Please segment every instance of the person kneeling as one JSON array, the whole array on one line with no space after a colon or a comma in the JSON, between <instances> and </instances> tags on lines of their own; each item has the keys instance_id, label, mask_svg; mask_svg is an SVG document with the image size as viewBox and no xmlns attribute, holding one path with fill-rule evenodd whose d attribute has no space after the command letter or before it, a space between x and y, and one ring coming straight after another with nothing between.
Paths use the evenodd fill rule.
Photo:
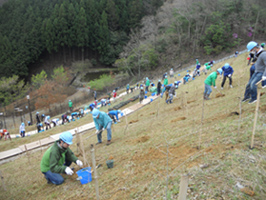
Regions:
<instances>
[{"instance_id":1,"label":"person kneeling","mask_svg":"<svg viewBox=\"0 0 266 200\"><path fill-rule=\"evenodd\" d=\"M48 182L53 184L58 185L62 184L64 182L64 178L59 174L61 173L65 173L68 175L73 175L74 172L72 170L69 166L70 166L72 162L74 162L80 167L84 166L83 165L82 161L78 160L78 159L74 154L69 147L72 143L73 135L69 132L64 132L59 136L59 140L56 141L44 154L41 161L41 171L44 175Z\"/></svg>"}]
</instances>

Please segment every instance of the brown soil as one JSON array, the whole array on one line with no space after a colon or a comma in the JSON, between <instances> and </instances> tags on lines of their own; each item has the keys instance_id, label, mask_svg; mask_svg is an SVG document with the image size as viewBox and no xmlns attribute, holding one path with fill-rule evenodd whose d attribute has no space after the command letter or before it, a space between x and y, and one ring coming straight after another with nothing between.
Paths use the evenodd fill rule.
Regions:
<instances>
[{"instance_id":1,"label":"brown soil","mask_svg":"<svg viewBox=\"0 0 266 200\"><path fill-rule=\"evenodd\" d=\"M223 97L226 95L224 94L218 93L217 95L216 93L216 98Z\"/></svg>"},{"instance_id":2,"label":"brown soil","mask_svg":"<svg viewBox=\"0 0 266 200\"><path fill-rule=\"evenodd\" d=\"M239 115L239 113L235 111L236 112L232 112L227 116L232 116Z\"/></svg>"},{"instance_id":3,"label":"brown soil","mask_svg":"<svg viewBox=\"0 0 266 200\"><path fill-rule=\"evenodd\" d=\"M195 102L197 100L190 100L192 101L188 101L187 104L189 104Z\"/></svg>"},{"instance_id":4,"label":"brown soil","mask_svg":"<svg viewBox=\"0 0 266 200\"><path fill-rule=\"evenodd\" d=\"M150 115L154 115L155 113L156 112L152 112L151 114L150 112Z\"/></svg>"},{"instance_id":5,"label":"brown soil","mask_svg":"<svg viewBox=\"0 0 266 200\"><path fill-rule=\"evenodd\" d=\"M265 93L266 92L261 92L260 96L263 96Z\"/></svg>"},{"instance_id":6,"label":"brown soil","mask_svg":"<svg viewBox=\"0 0 266 200\"><path fill-rule=\"evenodd\" d=\"M178 118L177 118L173 120L171 120L172 124L174 122L181 121L186 119L186 117L180 117Z\"/></svg>"},{"instance_id":7,"label":"brown soil","mask_svg":"<svg viewBox=\"0 0 266 200\"><path fill-rule=\"evenodd\" d=\"M140 120L133 120L128 123L131 124L138 122Z\"/></svg>"},{"instance_id":8,"label":"brown soil","mask_svg":"<svg viewBox=\"0 0 266 200\"><path fill-rule=\"evenodd\" d=\"M266 110L266 105L262 105L264 106L260 106L259 110L260 108L260 111L265 112Z\"/></svg>"},{"instance_id":9,"label":"brown soil","mask_svg":"<svg viewBox=\"0 0 266 200\"><path fill-rule=\"evenodd\" d=\"M176 108L175 106L174 111L177 111L183 109L179 106L177 107Z\"/></svg>"},{"instance_id":10,"label":"brown soil","mask_svg":"<svg viewBox=\"0 0 266 200\"><path fill-rule=\"evenodd\" d=\"M150 136L143 136L137 139L138 143L143 143L150 139Z\"/></svg>"}]
</instances>

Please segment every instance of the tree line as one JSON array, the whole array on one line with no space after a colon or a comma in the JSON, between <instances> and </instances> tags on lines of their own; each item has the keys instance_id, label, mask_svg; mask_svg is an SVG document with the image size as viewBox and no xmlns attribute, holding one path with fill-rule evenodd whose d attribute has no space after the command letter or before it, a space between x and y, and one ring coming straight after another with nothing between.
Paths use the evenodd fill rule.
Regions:
<instances>
[{"instance_id":1,"label":"tree line","mask_svg":"<svg viewBox=\"0 0 266 200\"><path fill-rule=\"evenodd\" d=\"M130 30L140 26L139 22L143 16L155 13L156 9L162 5L163 0L37 0L33 1L29 0L9 0L0 7L0 76L9 77L15 75L24 78L28 75L28 68L29 64L36 62L44 51L51 53L62 51L65 60L67 55L72 57L73 62L78 55L84 60L86 51L93 52L99 56L99 61L103 64L110 65L115 61L127 41Z\"/></svg>"}]
</instances>

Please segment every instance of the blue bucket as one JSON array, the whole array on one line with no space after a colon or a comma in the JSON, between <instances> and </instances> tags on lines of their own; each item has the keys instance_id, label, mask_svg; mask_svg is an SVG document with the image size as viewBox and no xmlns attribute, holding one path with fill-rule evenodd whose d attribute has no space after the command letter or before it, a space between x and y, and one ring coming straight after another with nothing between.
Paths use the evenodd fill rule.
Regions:
<instances>
[{"instance_id":1,"label":"blue bucket","mask_svg":"<svg viewBox=\"0 0 266 200\"><path fill-rule=\"evenodd\" d=\"M155 96L155 93L152 93L151 96Z\"/></svg>"},{"instance_id":2,"label":"blue bucket","mask_svg":"<svg viewBox=\"0 0 266 200\"><path fill-rule=\"evenodd\" d=\"M76 172L76 173L78 176L81 183L82 184L87 184L87 183L92 181L91 168L92 167L88 167L84 168Z\"/></svg>"},{"instance_id":3,"label":"blue bucket","mask_svg":"<svg viewBox=\"0 0 266 200\"><path fill-rule=\"evenodd\" d=\"M125 115L122 113L124 112L119 113L121 114L121 116Z\"/></svg>"},{"instance_id":4,"label":"blue bucket","mask_svg":"<svg viewBox=\"0 0 266 200\"><path fill-rule=\"evenodd\" d=\"M145 94L144 98L146 99L147 97Z\"/></svg>"},{"instance_id":5,"label":"blue bucket","mask_svg":"<svg viewBox=\"0 0 266 200\"><path fill-rule=\"evenodd\" d=\"M145 91L145 94L147 94L147 91Z\"/></svg>"},{"instance_id":6,"label":"blue bucket","mask_svg":"<svg viewBox=\"0 0 266 200\"><path fill-rule=\"evenodd\" d=\"M151 97L150 101L152 102L153 100Z\"/></svg>"},{"instance_id":7,"label":"blue bucket","mask_svg":"<svg viewBox=\"0 0 266 200\"><path fill-rule=\"evenodd\" d=\"M180 74L177 75L180 76Z\"/></svg>"}]
</instances>

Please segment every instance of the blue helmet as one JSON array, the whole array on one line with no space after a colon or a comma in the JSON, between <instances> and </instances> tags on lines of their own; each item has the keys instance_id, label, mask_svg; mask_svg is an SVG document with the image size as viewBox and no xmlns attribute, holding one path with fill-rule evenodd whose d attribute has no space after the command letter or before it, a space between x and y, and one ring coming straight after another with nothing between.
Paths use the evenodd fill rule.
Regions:
<instances>
[{"instance_id":1,"label":"blue helmet","mask_svg":"<svg viewBox=\"0 0 266 200\"><path fill-rule=\"evenodd\" d=\"M229 63L225 63L224 67L227 68L230 66Z\"/></svg>"},{"instance_id":2,"label":"blue helmet","mask_svg":"<svg viewBox=\"0 0 266 200\"><path fill-rule=\"evenodd\" d=\"M25 125L22 121L21 125L24 126Z\"/></svg>"},{"instance_id":3,"label":"blue helmet","mask_svg":"<svg viewBox=\"0 0 266 200\"><path fill-rule=\"evenodd\" d=\"M67 132L63 132L59 137L59 139L60 139L64 142L70 145L72 144L72 140L73 138L72 134L68 131Z\"/></svg>"},{"instance_id":4,"label":"blue helmet","mask_svg":"<svg viewBox=\"0 0 266 200\"><path fill-rule=\"evenodd\" d=\"M250 41L247 45L248 52L249 51L250 51L255 47L259 45L255 42L253 41Z\"/></svg>"},{"instance_id":5,"label":"blue helmet","mask_svg":"<svg viewBox=\"0 0 266 200\"><path fill-rule=\"evenodd\" d=\"M121 110L118 110L118 113L121 113Z\"/></svg>"},{"instance_id":6,"label":"blue helmet","mask_svg":"<svg viewBox=\"0 0 266 200\"><path fill-rule=\"evenodd\" d=\"M36 112L36 114L39 114L39 112Z\"/></svg>"},{"instance_id":7,"label":"blue helmet","mask_svg":"<svg viewBox=\"0 0 266 200\"><path fill-rule=\"evenodd\" d=\"M92 114L93 118L97 118L100 112L98 109L93 109Z\"/></svg>"},{"instance_id":8,"label":"blue helmet","mask_svg":"<svg viewBox=\"0 0 266 200\"><path fill-rule=\"evenodd\" d=\"M224 72L223 71L221 68L217 69L217 71L218 71L220 75Z\"/></svg>"},{"instance_id":9,"label":"blue helmet","mask_svg":"<svg viewBox=\"0 0 266 200\"><path fill-rule=\"evenodd\" d=\"M143 90L143 87L140 87L141 90Z\"/></svg>"},{"instance_id":10,"label":"blue helmet","mask_svg":"<svg viewBox=\"0 0 266 200\"><path fill-rule=\"evenodd\" d=\"M160 78L158 81L159 82L161 82Z\"/></svg>"},{"instance_id":11,"label":"blue helmet","mask_svg":"<svg viewBox=\"0 0 266 200\"><path fill-rule=\"evenodd\" d=\"M164 77L167 78L167 76Z\"/></svg>"},{"instance_id":12,"label":"blue helmet","mask_svg":"<svg viewBox=\"0 0 266 200\"><path fill-rule=\"evenodd\" d=\"M115 91L116 90L113 90L113 94Z\"/></svg>"},{"instance_id":13,"label":"blue helmet","mask_svg":"<svg viewBox=\"0 0 266 200\"><path fill-rule=\"evenodd\" d=\"M47 116L47 119L50 119L50 116Z\"/></svg>"},{"instance_id":14,"label":"blue helmet","mask_svg":"<svg viewBox=\"0 0 266 200\"><path fill-rule=\"evenodd\" d=\"M93 104L92 102L89 106L90 108L94 108L95 106L94 102Z\"/></svg>"}]
</instances>

